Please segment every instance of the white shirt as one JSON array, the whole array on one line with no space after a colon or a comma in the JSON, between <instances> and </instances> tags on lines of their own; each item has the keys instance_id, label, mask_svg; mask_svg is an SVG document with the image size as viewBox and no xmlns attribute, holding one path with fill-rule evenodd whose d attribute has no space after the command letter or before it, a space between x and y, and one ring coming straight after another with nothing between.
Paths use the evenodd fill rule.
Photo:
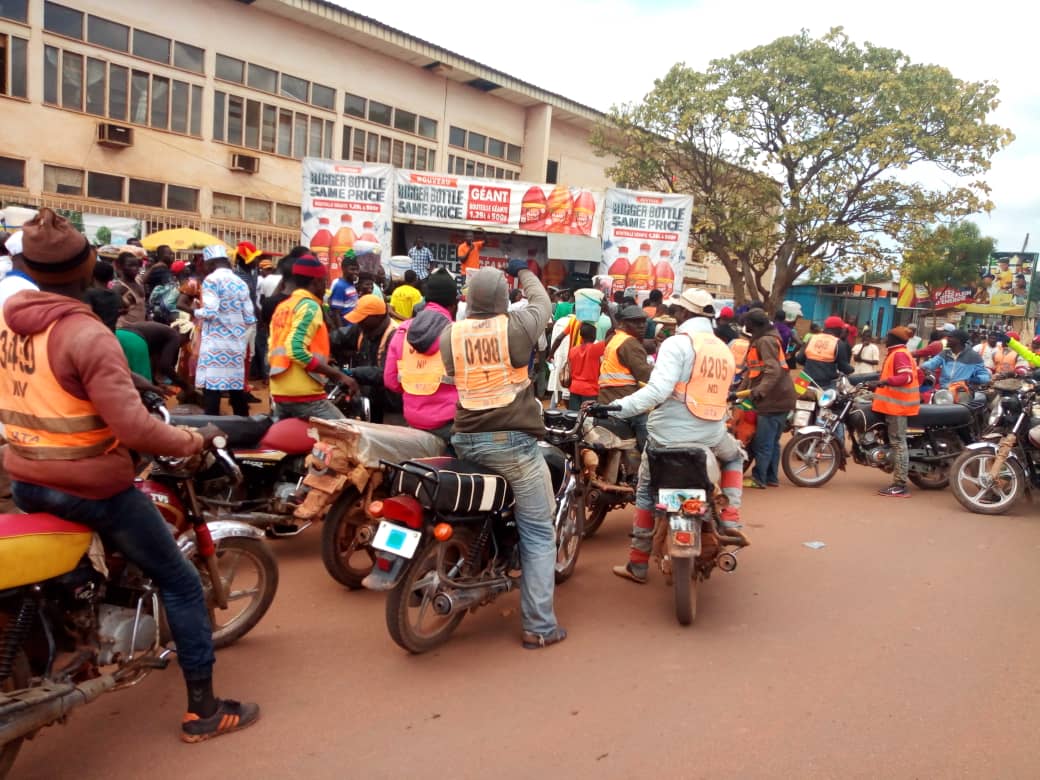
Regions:
<instances>
[{"instance_id":1,"label":"white shirt","mask_svg":"<svg viewBox=\"0 0 1040 780\"><path fill-rule=\"evenodd\" d=\"M880 371L880 350L877 344L873 343L866 344L862 342L858 342L852 349L853 367L855 373L870 373ZM866 360L875 362L867 364Z\"/></svg>"},{"instance_id":2,"label":"white shirt","mask_svg":"<svg viewBox=\"0 0 1040 780\"><path fill-rule=\"evenodd\" d=\"M981 355L984 363L985 367L991 371L995 370L996 364L996 359L1003 356L1003 349L1001 345L990 346L987 341L977 345L973 348L975 352Z\"/></svg>"},{"instance_id":3,"label":"white shirt","mask_svg":"<svg viewBox=\"0 0 1040 780\"><path fill-rule=\"evenodd\" d=\"M272 273L266 276L259 278L257 285L258 298L270 297L276 293L278 288L282 281L282 275Z\"/></svg>"}]
</instances>

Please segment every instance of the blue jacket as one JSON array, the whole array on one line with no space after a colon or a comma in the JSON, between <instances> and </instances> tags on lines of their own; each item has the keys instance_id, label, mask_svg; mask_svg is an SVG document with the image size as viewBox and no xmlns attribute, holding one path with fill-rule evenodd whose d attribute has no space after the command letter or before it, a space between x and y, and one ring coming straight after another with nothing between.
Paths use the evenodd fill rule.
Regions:
<instances>
[{"instance_id":1,"label":"blue jacket","mask_svg":"<svg viewBox=\"0 0 1040 780\"><path fill-rule=\"evenodd\" d=\"M946 349L938 355L924 362L921 367L926 370L934 370L940 367L939 388L946 388L952 382L961 381L976 384L984 384L991 381L990 371L986 368L980 355L967 347L956 357L950 350Z\"/></svg>"}]
</instances>

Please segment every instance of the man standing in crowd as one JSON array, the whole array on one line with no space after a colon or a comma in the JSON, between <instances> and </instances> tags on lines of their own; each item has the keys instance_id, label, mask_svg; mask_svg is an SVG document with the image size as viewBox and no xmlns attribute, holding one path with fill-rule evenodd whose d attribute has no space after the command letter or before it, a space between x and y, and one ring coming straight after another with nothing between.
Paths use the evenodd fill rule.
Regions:
<instances>
[{"instance_id":1,"label":"man standing in crowd","mask_svg":"<svg viewBox=\"0 0 1040 780\"><path fill-rule=\"evenodd\" d=\"M211 676L214 660L211 625L199 574L175 543L169 527L148 496L134 488L135 467L130 451L182 457L197 455L220 430L210 427L196 433L167 426L150 415L141 403L115 336L79 300L90 285L96 256L86 239L54 211L44 207L25 227L21 259L42 292L23 292L8 301L0 314L0 332L4 343L26 342L35 356L34 370L27 371L13 364L0 374L0 406L14 431L3 462L13 481L14 501L23 512L52 514L90 527L137 565L158 587L187 687L188 710L181 725L182 741L198 742L249 726L259 718L259 706L215 697ZM18 385L28 386L29 393L14 392Z\"/></svg>"},{"instance_id":2,"label":"man standing in crowd","mask_svg":"<svg viewBox=\"0 0 1040 780\"><path fill-rule=\"evenodd\" d=\"M854 372L858 374L876 372L880 364L880 347L875 343L870 330L864 329L860 340L851 350Z\"/></svg>"},{"instance_id":3,"label":"man standing in crowd","mask_svg":"<svg viewBox=\"0 0 1040 780\"><path fill-rule=\"evenodd\" d=\"M343 370L346 375L353 378L357 384L369 388L368 396L371 404L371 422L383 424L386 411L395 411L400 408L397 396L389 397L383 379L388 346L396 327L389 315L386 303L372 293L360 296L356 308L345 317L349 326L333 333L333 346L345 351L350 367Z\"/></svg>"},{"instance_id":4,"label":"man standing in crowd","mask_svg":"<svg viewBox=\"0 0 1040 780\"><path fill-rule=\"evenodd\" d=\"M990 331L987 335L986 340L974 346L973 350L981 356L985 368L994 374L1003 361L1004 351L1004 346L1000 343L998 334L994 331Z\"/></svg>"},{"instance_id":5,"label":"man standing in crowd","mask_svg":"<svg viewBox=\"0 0 1040 780\"><path fill-rule=\"evenodd\" d=\"M417 287L417 273L410 269L405 272L403 283L396 287L390 297L390 307L400 319L405 320L412 318L414 306L424 297Z\"/></svg>"},{"instance_id":6,"label":"man standing in crowd","mask_svg":"<svg viewBox=\"0 0 1040 780\"><path fill-rule=\"evenodd\" d=\"M764 311L756 309L748 312L745 317L745 324L751 335L751 342L746 359L747 372L742 382L742 389L750 390L750 396L757 418L757 428L751 445L754 458L752 474L744 483L744 487L761 488L779 486L778 471L780 456L780 440L788 414L795 406L796 394L783 352L780 336Z\"/></svg>"},{"instance_id":7,"label":"man standing in crowd","mask_svg":"<svg viewBox=\"0 0 1040 780\"><path fill-rule=\"evenodd\" d=\"M717 321L715 331L717 337L727 344L738 338L738 334L736 330L733 326L734 316L734 312L732 308L728 306L724 306L720 310Z\"/></svg>"},{"instance_id":8,"label":"man standing in crowd","mask_svg":"<svg viewBox=\"0 0 1040 780\"><path fill-rule=\"evenodd\" d=\"M630 305L620 311L618 329L607 343L600 369L598 403L611 404L632 394L649 380L651 372L643 342L643 337L646 331L646 314L640 306ZM644 447L647 437L647 419L645 414L630 417L628 421L636 433L640 450Z\"/></svg>"},{"instance_id":9,"label":"man standing in crowd","mask_svg":"<svg viewBox=\"0 0 1040 780\"><path fill-rule=\"evenodd\" d=\"M253 376L259 379L267 379L269 374L267 354L270 333L269 328L269 321L261 316L265 299L275 294L280 286L282 279L280 274L274 273L275 267L271 259L266 258L259 261L259 275L255 300L257 321L252 370Z\"/></svg>"},{"instance_id":10,"label":"man standing in crowd","mask_svg":"<svg viewBox=\"0 0 1040 780\"><path fill-rule=\"evenodd\" d=\"M408 250L408 254L411 264L411 269L415 274L420 283L430 275L430 265L433 261L433 256L431 251L425 244L424 238L420 236L415 239L413 246Z\"/></svg>"},{"instance_id":11,"label":"man standing in crowd","mask_svg":"<svg viewBox=\"0 0 1040 780\"><path fill-rule=\"evenodd\" d=\"M146 297L144 289L137 281L137 277L141 269L141 262L135 254L130 252L123 252L118 255L115 265L117 277L111 289L118 294L122 302L123 310L119 318L118 327L145 321L146 317Z\"/></svg>"},{"instance_id":12,"label":"man standing in crowd","mask_svg":"<svg viewBox=\"0 0 1040 780\"><path fill-rule=\"evenodd\" d=\"M477 232L479 239L475 239L473 231L467 231L463 242L458 245L457 253L461 266L461 273L465 276L480 268L480 253L487 241L486 235L483 229L479 228Z\"/></svg>"},{"instance_id":13,"label":"man standing in crowd","mask_svg":"<svg viewBox=\"0 0 1040 780\"><path fill-rule=\"evenodd\" d=\"M607 345L605 341L595 341L596 329L592 323L580 323L580 343L569 350L567 362L571 373L571 381L569 386L568 409L577 412L585 401L595 401L599 392L599 382L600 364Z\"/></svg>"},{"instance_id":14,"label":"man standing in crowd","mask_svg":"<svg viewBox=\"0 0 1040 780\"><path fill-rule=\"evenodd\" d=\"M505 276L495 268L481 268L468 275L467 317L446 329L441 339L441 352L448 375L453 377L460 398L452 442L460 458L485 466L502 475L513 489L522 563L521 597L522 643L527 650L545 647L563 641L568 634L558 624L553 607L556 552L553 519L555 504L550 473L537 442L544 436L543 408L534 394L527 367L531 353L550 320L551 300L541 283L520 258L510 261L506 272L517 278L530 305L508 314L508 290Z\"/></svg>"},{"instance_id":15,"label":"man standing in crowd","mask_svg":"<svg viewBox=\"0 0 1040 780\"><path fill-rule=\"evenodd\" d=\"M348 250L341 262L341 278L334 282L331 289L328 302L333 321L336 327L342 327L345 322L345 318L356 306L360 295L356 286L360 272L359 264L352 250Z\"/></svg>"},{"instance_id":16,"label":"man standing in crowd","mask_svg":"<svg viewBox=\"0 0 1040 780\"><path fill-rule=\"evenodd\" d=\"M828 388L837 380L839 373L852 374L853 368L850 361L851 351L848 343L845 339L846 325L839 316L830 316L824 322L824 331L811 337L797 356L797 362L804 365L806 373L823 388Z\"/></svg>"},{"instance_id":17,"label":"man standing in crowd","mask_svg":"<svg viewBox=\"0 0 1040 780\"><path fill-rule=\"evenodd\" d=\"M248 398L245 388L245 365L248 333L255 320L251 297L247 284L233 272L224 245L212 245L204 249L203 256L207 274L202 284L202 306L194 311L195 318L201 322L200 346L196 374L196 386L203 389L204 411L206 415L220 415L221 394L228 393L233 414L240 416L249 416Z\"/></svg>"},{"instance_id":18,"label":"man standing in crowd","mask_svg":"<svg viewBox=\"0 0 1040 780\"><path fill-rule=\"evenodd\" d=\"M895 327L888 333L886 341L888 351L880 379L874 387L872 410L886 416L889 441L893 455L893 483L888 487L878 491L880 495L888 497L908 498L910 494L906 487L909 467L909 456L907 442L907 420L918 413L920 404L920 391L915 363L905 345L912 333L907 327Z\"/></svg>"}]
</instances>

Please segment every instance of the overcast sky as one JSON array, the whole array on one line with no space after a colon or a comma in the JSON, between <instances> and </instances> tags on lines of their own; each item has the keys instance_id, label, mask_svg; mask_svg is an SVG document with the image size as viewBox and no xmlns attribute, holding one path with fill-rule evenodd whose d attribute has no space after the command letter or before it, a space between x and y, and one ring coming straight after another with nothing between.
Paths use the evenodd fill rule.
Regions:
<instances>
[{"instance_id":1,"label":"overcast sky","mask_svg":"<svg viewBox=\"0 0 1040 780\"><path fill-rule=\"evenodd\" d=\"M902 50L915 61L943 65L961 80L997 80L1002 104L990 119L1012 129L1018 140L996 156L987 178L997 209L976 219L985 234L995 237L1000 251L1020 250L1026 233L1032 233L1029 250L1040 251L1040 197L1030 177L1040 171L1040 80L1036 74L1036 29L1026 4L1006 2L936 2L875 0L869 3L800 0L742 2L735 0L562 0L501 6L480 0L446 0L439 2L368 0L337 0L341 5L527 81L605 111L614 103L639 100L675 61L701 69L710 61L806 29L818 36L833 26L843 26L853 40Z\"/></svg>"}]
</instances>

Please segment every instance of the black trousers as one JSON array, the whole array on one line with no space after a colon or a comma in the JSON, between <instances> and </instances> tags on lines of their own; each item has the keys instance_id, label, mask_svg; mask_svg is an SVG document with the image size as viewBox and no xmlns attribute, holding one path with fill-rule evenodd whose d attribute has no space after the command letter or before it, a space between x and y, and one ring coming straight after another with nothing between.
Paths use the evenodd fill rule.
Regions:
<instances>
[{"instance_id":1,"label":"black trousers","mask_svg":"<svg viewBox=\"0 0 1040 780\"><path fill-rule=\"evenodd\" d=\"M237 416L249 417L249 405L246 390L233 390L228 392L232 413ZM204 414L210 416L220 416L220 406L222 391L206 389L203 392L203 404Z\"/></svg>"}]
</instances>

